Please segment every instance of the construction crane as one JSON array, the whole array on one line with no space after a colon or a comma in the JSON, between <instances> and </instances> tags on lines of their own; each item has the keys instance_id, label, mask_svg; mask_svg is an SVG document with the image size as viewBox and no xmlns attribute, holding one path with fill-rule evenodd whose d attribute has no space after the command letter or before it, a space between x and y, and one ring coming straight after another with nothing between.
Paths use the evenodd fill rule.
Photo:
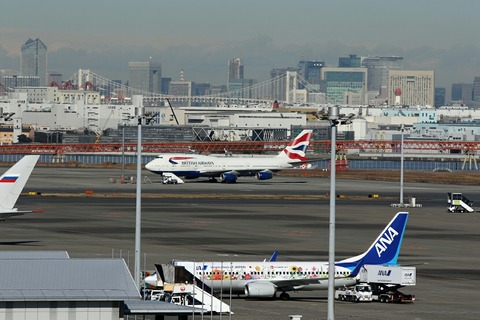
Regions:
<instances>
[{"instance_id":1,"label":"construction crane","mask_svg":"<svg viewBox=\"0 0 480 320\"><path fill-rule=\"evenodd\" d=\"M95 142L95 144L97 144L101 138L103 134L104 133L108 122L110 118L114 111L115 110L111 110L110 114L109 114L101 131L97 132L96 131L97 136Z\"/></svg>"},{"instance_id":2,"label":"construction crane","mask_svg":"<svg viewBox=\"0 0 480 320\"><path fill-rule=\"evenodd\" d=\"M169 106L173 115L177 125L179 125L179 123L175 113L171 104L169 98L165 98L168 103Z\"/></svg>"}]
</instances>

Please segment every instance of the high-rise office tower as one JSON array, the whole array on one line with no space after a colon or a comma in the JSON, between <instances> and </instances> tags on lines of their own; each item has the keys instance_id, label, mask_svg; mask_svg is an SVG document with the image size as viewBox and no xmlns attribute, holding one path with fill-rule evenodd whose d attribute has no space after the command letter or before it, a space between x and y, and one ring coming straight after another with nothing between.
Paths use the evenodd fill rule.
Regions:
<instances>
[{"instance_id":1,"label":"high-rise office tower","mask_svg":"<svg viewBox=\"0 0 480 320\"><path fill-rule=\"evenodd\" d=\"M324 61L314 60L302 60L297 63L298 70L298 74L306 80L309 84L313 85L316 90L320 90L321 76L321 69L326 66ZM299 88L300 90L303 86Z\"/></svg>"},{"instance_id":2,"label":"high-rise office tower","mask_svg":"<svg viewBox=\"0 0 480 320\"><path fill-rule=\"evenodd\" d=\"M28 39L23 46L22 44L21 51L21 72L22 76L35 76L39 78L39 86L47 86L47 46L38 38L34 40Z\"/></svg>"},{"instance_id":3,"label":"high-rise office tower","mask_svg":"<svg viewBox=\"0 0 480 320\"><path fill-rule=\"evenodd\" d=\"M240 58L235 58L228 61L228 78L227 89L229 93L229 97L234 98L245 98L243 90L244 86L245 86L244 81L244 68L243 63Z\"/></svg>"},{"instance_id":4,"label":"high-rise office tower","mask_svg":"<svg viewBox=\"0 0 480 320\"><path fill-rule=\"evenodd\" d=\"M435 89L435 108L438 108L442 106L445 106L446 96L446 89L442 87L438 87L436 88Z\"/></svg>"},{"instance_id":5,"label":"high-rise office tower","mask_svg":"<svg viewBox=\"0 0 480 320\"><path fill-rule=\"evenodd\" d=\"M326 89L326 102L330 104L364 104L366 99L367 79L367 68L322 68L322 78L325 82Z\"/></svg>"},{"instance_id":6,"label":"high-rise office tower","mask_svg":"<svg viewBox=\"0 0 480 320\"><path fill-rule=\"evenodd\" d=\"M154 94L161 94L161 67L160 63L156 63L151 60L144 62L129 62L129 87L138 90L143 91L143 94L147 93Z\"/></svg>"},{"instance_id":7,"label":"high-rise office tower","mask_svg":"<svg viewBox=\"0 0 480 320\"><path fill-rule=\"evenodd\" d=\"M51 72L48 77L47 84L48 85L52 84L51 83L59 85L63 84L62 83L62 79L63 75L60 73L56 72Z\"/></svg>"},{"instance_id":8,"label":"high-rise office tower","mask_svg":"<svg viewBox=\"0 0 480 320\"><path fill-rule=\"evenodd\" d=\"M174 96L179 96L191 98L193 94L194 90L195 83L190 81L185 80L184 71L182 68L180 71L180 79L177 81L170 81L169 86L168 94ZM192 99L187 99L184 101L179 101L175 102L175 107L184 107L188 106L188 107L192 106Z\"/></svg>"},{"instance_id":9,"label":"high-rise office tower","mask_svg":"<svg viewBox=\"0 0 480 320\"><path fill-rule=\"evenodd\" d=\"M349 57L340 57L338 67L341 68L360 68L361 66L361 58L359 57L355 54L350 54Z\"/></svg>"},{"instance_id":10,"label":"high-rise office tower","mask_svg":"<svg viewBox=\"0 0 480 320\"><path fill-rule=\"evenodd\" d=\"M232 80L240 80L244 79L244 67L243 63L240 58L235 58L228 61L228 78L229 82Z\"/></svg>"},{"instance_id":11,"label":"high-rise office tower","mask_svg":"<svg viewBox=\"0 0 480 320\"><path fill-rule=\"evenodd\" d=\"M429 70L425 71L399 70L389 70L388 101L389 105L399 104L397 105L420 106L434 106L434 90L435 86L434 75L434 71Z\"/></svg>"},{"instance_id":12,"label":"high-rise office tower","mask_svg":"<svg viewBox=\"0 0 480 320\"><path fill-rule=\"evenodd\" d=\"M399 70L403 69L403 57L397 56L369 56L362 59L362 66L368 68L368 91L376 91L381 94L386 91L388 84L388 70Z\"/></svg>"},{"instance_id":13,"label":"high-rise office tower","mask_svg":"<svg viewBox=\"0 0 480 320\"><path fill-rule=\"evenodd\" d=\"M473 89L473 101L477 103L477 105L479 101L480 103L480 77L476 77L474 78Z\"/></svg>"},{"instance_id":14,"label":"high-rise office tower","mask_svg":"<svg viewBox=\"0 0 480 320\"><path fill-rule=\"evenodd\" d=\"M473 98L473 84L459 83L456 83L452 84L451 96L451 100L457 102L459 102L463 104L468 104L472 102Z\"/></svg>"}]
</instances>

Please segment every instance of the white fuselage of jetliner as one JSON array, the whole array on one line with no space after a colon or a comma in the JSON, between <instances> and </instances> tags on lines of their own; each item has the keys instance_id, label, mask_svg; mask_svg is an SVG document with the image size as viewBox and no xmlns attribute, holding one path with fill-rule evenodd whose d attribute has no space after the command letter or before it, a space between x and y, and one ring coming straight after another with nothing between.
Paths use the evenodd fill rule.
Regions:
<instances>
[{"instance_id":1,"label":"white fuselage of jetliner","mask_svg":"<svg viewBox=\"0 0 480 320\"><path fill-rule=\"evenodd\" d=\"M150 171L161 174L165 172L170 172L180 176L193 177L191 178L202 177L214 177L223 172L234 172L241 176L254 176L258 171L269 170L273 172L286 169L293 168L293 165L287 162L285 158L275 157L268 158L254 157L233 157L225 156L221 157L202 155L168 154L164 154L159 156L153 161L149 163L146 167Z\"/></svg>"},{"instance_id":2,"label":"white fuselage of jetliner","mask_svg":"<svg viewBox=\"0 0 480 320\"><path fill-rule=\"evenodd\" d=\"M145 168L150 171L159 174L170 173L180 177L184 177L188 179L203 177L215 178L219 176L222 182L235 182L239 176L256 176L258 180L267 180L273 178L273 173L282 170L291 168L309 162L305 153L312 137L312 130L303 130L299 135L278 154L272 157L251 157L214 156L195 154L163 154L146 164Z\"/></svg>"},{"instance_id":3,"label":"white fuselage of jetliner","mask_svg":"<svg viewBox=\"0 0 480 320\"><path fill-rule=\"evenodd\" d=\"M327 289L328 285L328 262L251 262L233 262L229 263L221 262L210 262L198 263L186 261L173 261L174 266L183 266L198 279L200 280L215 291L230 291L233 293L244 293L249 283L256 284L263 282L270 285L283 287L288 286L295 290L306 290L311 291L316 290ZM352 285L356 283L356 278L348 277L352 270L342 267L335 267L335 287L339 287Z\"/></svg>"},{"instance_id":4,"label":"white fuselage of jetliner","mask_svg":"<svg viewBox=\"0 0 480 320\"><path fill-rule=\"evenodd\" d=\"M244 293L247 297L262 298L274 298L277 292L282 292L283 299L288 297L287 291L327 289L328 285L329 271L328 262L314 262L310 261L290 262L269 261L259 262L254 261L238 262L198 262L173 260L171 264L175 269L182 268L214 291L225 291L233 293ZM408 217L408 212L398 212L365 252L359 255L335 262L334 287L348 286L356 283L356 276L364 264L385 265L396 265ZM144 282L153 285L158 281L159 273L146 277Z\"/></svg>"}]
</instances>

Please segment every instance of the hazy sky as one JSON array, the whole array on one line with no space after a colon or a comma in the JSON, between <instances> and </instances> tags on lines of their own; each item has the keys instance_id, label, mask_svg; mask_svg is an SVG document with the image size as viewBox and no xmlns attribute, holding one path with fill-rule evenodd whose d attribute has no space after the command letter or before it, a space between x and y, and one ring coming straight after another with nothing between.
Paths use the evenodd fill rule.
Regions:
<instances>
[{"instance_id":1,"label":"hazy sky","mask_svg":"<svg viewBox=\"0 0 480 320\"><path fill-rule=\"evenodd\" d=\"M480 76L480 0L404 0L400 1L378 0L141 0L134 1L118 0L83 0L79 1L33 0L18 0L2 2L0 18L0 69L20 69L20 46L29 38L40 38L48 47L48 70L62 72L66 80L79 68L89 69L110 79L128 80L128 61L145 61L150 57L162 64L162 75L178 79L181 67L184 69L186 79L198 82L226 83L227 74L227 60L238 56L244 61L246 78L267 80L271 68L293 66L302 58L325 60L328 66L337 66L338 57L354 53L360 55L399 55L404 57L406 69L436 70L437 86L449 86L454 82L473 83L473 76Z\"/></svg>"}]
</instances>

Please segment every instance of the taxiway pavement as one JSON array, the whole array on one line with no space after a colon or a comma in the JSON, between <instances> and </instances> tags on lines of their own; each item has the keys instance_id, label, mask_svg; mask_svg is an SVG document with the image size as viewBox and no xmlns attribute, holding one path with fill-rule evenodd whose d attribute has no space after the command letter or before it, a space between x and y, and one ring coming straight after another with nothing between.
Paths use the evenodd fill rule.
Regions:
<instances>
[{"instance_id":1,"label":"taxiway pavement","mask_svg":"<svg viewBox=\"0 0 480 320\"><path fill-rule=\"evenodd\" d=\"M159 176L143 171L142 178L146 176L154 183L142 183L142 269L152 270L155 263L165 263L173 259L191 259L196 261L223 260L265 260L277 249L281 260L328 260L329 183L329 179L302 177L276 177L272 180L258 181L253 178L241 178L237 184L207 183L198 180L179 185L161 185ZM480 200L480 189L471 186L404 183L405 202L413 196L423 207L401 209L389 207L391 203L398 203L399 182L337 180L336 223L336 256L340 259L359 254L366 250L395 213L400 210L410 212L399 263L417 267L417 286L403 290L416 295L417 301L412 305L336 302L335 308L336 319L480 319L479 289L480 285L480 227L480 214L450 214L446 212L446 192L462 192L473 200ZM56 168L36 167L33 172L17 204L20 209L38 209L46 211L12 218L1 224L0 250L67 250L71 257L123 257L132 271L134 262L135 216L135 184L118 184L119 169ZM291 293L291 301L250 300L240 297L232 298L233 319L286 319L293 314L303 315L303 319L325 319L327 315L327 291ZM126 176L136 176L135 171L127 170ZM27 192L42 193L34 196ZM86 189L94 192L86 195Z\"/></svg>"}]
</instances>

